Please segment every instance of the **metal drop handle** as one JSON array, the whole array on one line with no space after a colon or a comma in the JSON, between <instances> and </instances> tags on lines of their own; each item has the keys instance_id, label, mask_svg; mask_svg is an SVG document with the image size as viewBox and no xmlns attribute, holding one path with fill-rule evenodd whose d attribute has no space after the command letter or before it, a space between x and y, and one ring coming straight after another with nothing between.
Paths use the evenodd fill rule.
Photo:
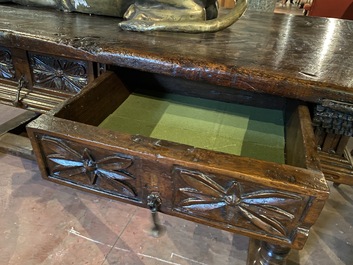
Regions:
<instances>
[{"instance_id":1,"label":"metal drop handle","mask_svg":"<svg viewBox=\"0 0 353 265\"><path fill-rule=\"evenodd\" d=\"M153 224L151 231L151 235L154 237L159 237L164 233L165 229L160 223L159 221L158 214L159 207L161 206L162 202L162 201L158 193L151 193L147 198L147 204L151 211L152 216L152 220Z\"/></svg>"},{"instance_id":2,"label":"metal drop handle","mask_svg":"<svg viewBox=\"0 0 353 265\"><path fill-rule=\"evenodd\" d=\"M21 97L21 92L22 88L25 88L27 84L26 85L26 81L24 77L25 76L21 76L19 80L18 79L18 84L16 96L15 100L13 102L13 106L17 107L21 107L25 108L27 107L26 104L23 103Z\"/></svg>"}]
</instances>

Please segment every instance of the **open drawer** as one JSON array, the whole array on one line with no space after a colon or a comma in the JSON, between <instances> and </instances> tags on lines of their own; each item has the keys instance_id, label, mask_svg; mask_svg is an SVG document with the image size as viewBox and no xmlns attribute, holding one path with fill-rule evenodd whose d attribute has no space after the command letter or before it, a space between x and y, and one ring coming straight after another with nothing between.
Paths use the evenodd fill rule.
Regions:
<instances>
[{"instance_id":1,"label":"open drawer","mask_svg":"<svg viewBox=\"0 0 353 265\"><path fill-rule=\"evenodd\" d=\"M310 227L314 224L329 194L326 182L321 172L308 109L303 105L288 101L275 107L249 106L235 102L232 97L226 97L225 102L221 102L222 93L214 93L217 89L208 92L213 99L198 98L193 95L208 94L191 89L169 89L154 91L122 82L113 72L107 72L89 84L85 89L50 112L41 116L26 126L42 174L45 179L147 208L152 196L160 202L158 211L284 246L299 249L303 247Z\"/></svg>"}]
</instances>

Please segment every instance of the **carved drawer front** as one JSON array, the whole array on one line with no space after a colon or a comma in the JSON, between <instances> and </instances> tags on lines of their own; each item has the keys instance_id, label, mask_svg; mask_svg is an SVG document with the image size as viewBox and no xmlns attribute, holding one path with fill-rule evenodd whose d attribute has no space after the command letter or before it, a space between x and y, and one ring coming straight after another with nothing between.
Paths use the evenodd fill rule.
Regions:
<instances>
[{"instance_id":1,"label":"carved drawer front","mask_svg":"<svg viewBox=\"0 0 353 265\"><path fill-rule=\"evenodd\" d=\"M73 94L80 92L82 88L88 84L89 78L90 67L88 62L75 60L64 58L51 56L32 53L29 53L29 59L33 82L33 85L37 87L46 88L55 91Z\"/></svg>"},{"instance_id":2,"label":"carved drawer front","mask_svg":"<svg viewBox=\"0 0 353 265\"><path fill-rule=\"evenodd\" d=\"M353 105L348 103L324 99L321 104L316 106L313 113L313 124L315 128L315 133L317 145L318 146L322 168L326 179L332 181L336 184L341 184L353 185L353 165L352 150L349 149L349 142L352 141L353 133Z\"/></svg>"},{"instance_id":3,"label":"carved drawer front","mask_svg":"<svg viewBox=\"0 0 353 265\"><path fill-rule=\"evenodd\" d=\"M9 80L13 80L15 77L15 71L12 58L12 54L11 54L10 50L0 46L0 78L8 79Z\"/></svg>"},{"instance_id":4,"label":"carved drawer front","mask_svg":"<svg viewBox=\"0 0 353 265\"><path fill-rule=\"evenodd\" d=\"M41 54L13 48L8 48L0 46L0 101L1 103L39 112L45 112L53 108L66 99L81 91L88 83L94 79L93 66L92 62L83 61L46 54Z\"/></svg>"},{"instance_id":5,"label":"carved drawer front","mask_svg":"<svg viewBox=\"0 0 353 265\"><path fill-rule=\"evenodd\" d=\"M201 121L193 120L181 130L190 130L186 141L176 142L181 133L180 128L173 127L182 117L180 126L189 119L187 111L177 113L178 108L170 108L155 100L153 95L161 93L147 91L147 103L139 101L126 109L127 117L120 113L113 121L119 129L106 129L105 123L107 118L112 117L116 110L123 111L127 103L132 101L134 95L145 95L144 89L137 91L135 87L126 88L114 73L105 73L87 86L87 88L51 112L43 115L29 124L27 128L42 174L45 179L144 207L148 207L147 197L152 194L159 196L161 203L159 210L165 213L267 241L300 249L304 244L310 227L316 220L328 196L328 188L319 167L309 113L306 107L288 102L287 109L280 110L283 115L283 137L284 141L282 155L277 158L272 147L277 140L268 127L279 125L268 116L269 121L258 120L266 108L256 108L254 121L248 121L247 106L239 106L232 102L215 102L216 111L205 115L213 103L209 101L201 101L196 104L197 108L189 110ZM254 145L254 150L262 150L263 158L255 156L260 152L243 150L240 155L229 152L229 148L237 143L237 139L226 139L220 145L223 149L207 148L214 139L206 133L206 145L200 147L198 141L210 125L209 121L218 115L222 120L221 125L214 128L218 137L224 128L226 133L234 132L245 124L248 143L241 143L249 148ZM170 99L164 98L173 104L181 98L186 100L186 110L195 103L193 97L176 95ZM128 125L124 123L124 118L127 122L137 119L135 124L130 124L133 130L138 129L135 134L124 131ZM235 105L237 110L241 109L239 117L234 118L230 113ZM154 107L163 112L164 117L151 111ZM154 128L144 115L150 116L155 123ZM260 135L260 144L251 141ZM195 142L196 148L188 142L189 137ZM154 131L164 124L159 134ZM274 157L276 161L266 161Z\"/></svg>"}]
</instances>

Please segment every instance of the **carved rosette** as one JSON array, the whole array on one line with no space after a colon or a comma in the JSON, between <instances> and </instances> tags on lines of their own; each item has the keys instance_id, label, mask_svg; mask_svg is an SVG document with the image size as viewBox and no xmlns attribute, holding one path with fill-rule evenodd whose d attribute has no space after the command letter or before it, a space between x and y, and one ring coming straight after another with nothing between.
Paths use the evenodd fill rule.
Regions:
<instances>
[{"instance_id":1,"label":"carved rosette","mask_svg":"<svg viewBox=\"0 0 353 265\"><path fill-rule=\"evenodd\" d=\"M34 54L30 54L30 62L33 76L33 80L35 85L46 88L63 92L74 93L78 93L83 87L87 85L88 81L88 76L87 72L88 64L85 62L65 59Z\"/></svg>"},{"instance_id":2,"label":"carved rosette","mask_svg":"<svg viewBox=\"0 0 353 265\"><path fill-rule=\"evenodd\" d=\"M329 100L323 100L322 104L316 106L315 111L314 109L313 125L317 127L323 128L327 133L337 134L338 135L353 136L353 105L348 103L341 102Z\"/></svg>"},{"instance_id":3,"label":"carved rosette","mask_svg":"<svg viewBox=\"0 0 353 265\"><path fill-rule=\"evenodd\" d=\"M118 154L108 154L97 149L91 150L87 147L82 146L72 142L47 136L41 136L41 143L49 170L49 177L72 185L77 185L90 190L94 190L118 197L123 198L127 198L136 201L140 201L137 192L137 181L135 177L129 170L133 165L133 158Z\"/></svg>"},{"instance_id":4,"label":"carved rosette","mask_svg":"<svg viewBox=\"0 0 353 265\"><path fill-rule=\"evenodd\" d=\"M15 71L12 60L11 53L7 50L1 47L0 48L0 78L10 79L14 79L15 77Z\"/></svg>"},{"instance_id":5,"label":"carved rosette","mask_svg":"<svg viewBox=\"0 0 353 265\"><path fill-rule=\"evenodd\" d=\"M276 190L249 183L243 183L232 179L220 178L213 175L181 168L176 168L175 173L175 187L174 210L187 215L214 221L221 223L228 227L238 227L250 231L256 231L261 234L265 234L290 240L291 235L294 229L296 229L295 223L303 210L307 199L297 194L293 193Z\"/></svg>"}]
</instances>

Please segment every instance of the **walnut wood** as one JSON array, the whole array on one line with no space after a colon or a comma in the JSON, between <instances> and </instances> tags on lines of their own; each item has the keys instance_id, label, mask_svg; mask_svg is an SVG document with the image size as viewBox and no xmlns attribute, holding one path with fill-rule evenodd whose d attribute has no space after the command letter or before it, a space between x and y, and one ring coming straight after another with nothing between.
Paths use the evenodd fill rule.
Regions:
<instances>
[{"instance_id":1,"label":"walnut wood","mask_svg":"<svg viewBox=\"0 0 353 265\"><path fill-rule=\"evenodd\" d=\"M295 115L287 117L288 120L286 128L286 163L291 165L308 168L314 170L320 171L321 169L316 148L316 141L315 136L311 127L311 121L310 114L307 107L299 106L294 109Z\"/></svg>"},{"instance_id":2,"label":"walnut wood","mask_svg":"<svg viewBox=\"0 0 353 265\"><path fill-rule=\"evenodd\" d=\"M32 120L38 116L39 115L35 113L30 111L25 111L25 112L4 123L2 124L0 124L0 135L1 135L10 131L18 127L27 123L31 120Z\"/></svg>"},{"instance_id":3,"label":"walnut wood","mask_svg":"<svg viewBox=\"0 0 353 265\"><path fill-rule=\"evenodd\" d=\"M346 136L341 136L336 149L336 154L341 156L344 155L345 150L349 141L350 137Z\"/></svg>"},{"instance_id":4,"label":"walnut wood","mask_svg":"<svg viewBox=\"0 0 353 265\"><path fill-rule=\"evenodd\" d=\"M320 157L322 169L325 175L326 179L338 184L342 184L353 185L353 161L350 153L348 149L345 149L344 154L342 155L328 154L324 152L320 152Z\"/></svg>"},{"instance_id":5,"label":"walnut wood","mask_svg":"<svg viewBox=\"0 0 353 265\"><path fill-rule=\"evenodd\" d=\"M157 33L142 33L122 32L117 25L118 19L113 18L49 11L2 5L0 11L0 45L34 51L38 52L49 51L54 54L90 61L121 66L193 80L202 81L227 87L300 99L311 102L320 102L323 98L353 103L353 98L351 78L353 71L351 64L353 57L351 46L353 36L350 32L352 28L352 21L344 20L329 20L320 18L301 16L292 16L248 11L240 20L228 29L217 33L201 34ZM327 28L334 28L330 44L327 48Z\"/></svg>"},{"instance_id":6,"label":"walnut wood","mask_svg":"<svg viewBox=\"0 0 353 265\"><path fill-rule=\"evenodd\" d=\"M310 228L316 221L330 192L320 168L315 139L323 143L326 137L319 127L313 135L309 111L305 104L287 99L298 99L323 106L331 100L353 103L352 81L353 69L350 64L353 59L352 40L352 22L317 18L248 12L233 26L221 32L202 34L158 33L144 33L122 32L117 25L119 19L23 7L5 4L0 7L0 50L11 51L16 72L14 78L0 80L0 101L11 105L16 95L17 79L24 74L32 85L35 78L29 64L33 53L54 58L59 57L88 63L88 84L81 92L69 99L74 93L62 93L46 87L30 86L20 91L21 102L30 109L41 112L52 111L42 115L28 125L28 133L42 174L45 179L147 208L149 195L154 194L161 202L159 210L169 214L262 240L260 254L255 261L264 264L283 264L289 248L301 249L304 245ZM99 129L95 127L125 100L134 89L154 87L168 92L286 110L286 165L278 164L201 149L162 140ZM337 172L336 179L349 172L346 161L338 162L330 157L326 172ZM103 73L107 67L117 74ZM344 170L335 171L336 165Z\"/></svg>"},{"instance_id":7,"label":"walnut wood","mask_svg":"<svg viewBox=\"0 0 353 265\"><path fill-rule=\"evenodd\" d=\"M286 258L290 251L290 249L282 246L270 244L266 242L261 241L252 239L250 239L249 243L249 247L248 251L249 253L247 262L248 265L281 265L285 264Z\"/></svg>"},{"instance_id":8,"label":"walnut wood","mask_svg":"<svg viewBox=\"0 0 353 265\"><path fill-rule=\"evenodd\" d=\"M101 74L101 76L89 84L78 96L73 99L70 99L62 105L59 105L53 112L57 111L56 116L61 117L91 125L98 125L122 103L127 98L130 93L116 76L116 75L111 72Z\"/></svg>"},{"instance_id":9,"label":"walnut wood","mask_svg":"<svg viewBox=\"0 0 353 265\"><path fill-rule=\"evenodd\" d=\"M329 134L326 134L325 140L323 144L322 149L325 152L330 153L334 153L337 145L340 138L340 136L335 134L327 133Z\"/></svg>"},{"instance_id":10,"label":"walnut wood","mask_svg":"<svg viewBox=\"0 0 353 265\"><path fill-rule=\"evenodd\" d=\"M90 17L80 14L68 14L40 9L34 16L28 14L28 8L8 6L1 8L0 29L3 33L0 38L0 44L10 48L20 59L15 60L25 60L23 50L30 50L39 53L46 51L53 55L65 56L82 60L86 60L143 70L154 73L164 73L172 78L180 77L192 80L221 85L217 90L225 98L233 93L231 88L239 88L246 91L270 94L316 102L320 102L324 99L352 102L352 96L350 78L352 69L349 64L352 57L350 46L352 37L349 33L352 22L336 20L328 21L320 18L298 17L289 17L278 14L264 14L250 11L239 21L229 29L216 33L192 35L188 34L158 33L143 34L127 32L123 32L118 29L112 30L110 26L115 23L116 19L101 17ZM329 52L317 52L319 44L325 45L327 27L335 26ZM324 150L332 150L338 137L332 142L327 138ZM196 93L210 96L208 86L203 91L199 89ZM46 111L54 105L37 104ZM256 97L238 93L243 99ZM13 27L13 25L32 25L24 27ZM260 100L254 100L254 104L259 104ZM272 100L266 97L263 102ZM29 71L24 68L18 72ZM292 29L282 34L288 28ZM58 28L57 24L64 25ZM345 148L341 145L340 151Z\"/></svg>"},{"instance_id":11,"label":"walnut wood","mask_svg":"<svg viewBox=\"0 0 353 265\"><path fill-rule=\"evenodd\" d=\"M39 113L43 113L48 111L52 109L59 104L68 98L68 95L55 93L49 93L43 92L39 90L33 90L25 88L21 90L20 99L22 104L25 109ZM16 98L17 92L17 83L13 82L8 82L1 80L0 87L0 103L8 105L13 106Z\"/></svg>"},{"instance_id":12,"label":"walnut wood","mask_svg":"<svg viewBox=\"0 0 353 265\"><path fill-rule=\"evenodd\" d=\"M96 109L106 114L121 103L130 92L113 73L106 73L99 77L83 91L48 114L44 114L27 126L27 131L32 142L43 177L54 182L86 190L147 208L147 197L152 193L159 194L161 201L160 211L169 214L288 247L301 249L306 241L308 229L316 220L328 195L327 185L319 168L315 154L314 135L311 128L309 113L305 106L287 109L291 121L287 131L294 131L294 126L299 125L296 129L301 136L297 136L294 132L290 133L288 140L294 151L299 150L304 153L291 152L289 145L286 150L290 155L289 163L294 165L284 165L195 148L189 146L146 137L104 130L88 124L97 125L104 115L96 115ZM210 191L213 197L212 202L206 200L200 203L205 206L194 205L191 194L197 191L207 197ZM110 186L111 180L117 171L124 180ZM76 178L70 177L69 170L79 170ZM119 168L113 173L106 173L113 168ZM71 168L72 163L77 165L75 169ZM92 122L88 120L92 115ZM266 211L266 218L262 212ZM218 208L224 209L221 213Z\"/></svg>"},{"instance_id":13,"label":"walnut wood","mask_svg":"<svg viewBox=\"0 0 353 265\"><path fill-rule=\"evenodd\" d=\"M31 89L33 84L32 79L32 75L30 70L29 67L28 59L26 51L21 49L16 48L12 48L11 51L13 63L16 70L16 75L15 77L18 81L21 77L25 77L26 87L27 88Z\"/></svg>"},{"instance_id":14,"label":"walnut wood","mask_svg":"<svg viewBox=\"0 0 353 265\"><path fill-rule=\"evenodd\" d=\"M198 81L188 80L184 78L178 78L159 74L155 74L127 68L115 67L109 67L109 70L116 72L127 87L137 90L148 87L154 90L170 93L175 93L184 95L228 102L234 102L258 107L262 107L279 109L283 109L286 102L285 98L266 94L260 94L242 90L232 89L223 86L213 85L203 81Z\"/></svg>"},{"instance_id":15,"label":"walnut wood","mask_svg":"<svg viewBox=\"0 0 353 265\"><path fill-rule=\"evenodd\" d=\"M353 180L353 172L344 168L341 161L347 160L351 165L350 154L346 150L349 139L353 136L352 121L353 106L349 103L339 102L326 99L321 104L317 104L313 112L313 124L316 128L315 136L318 147L321 151L321 161L324 174L325 172L326 179L336 181L340 184L351 184ZM332 155L332 159L328 157Z\"/></svg>"},{"instance_id":16,"label":"walnut wood","mask_svg":"<svg viewBox=\"0 0 353 265\"><path fill-rule=\"evenodd\" d=\"M74 60L62 56L53 54L48 51L48 53L34 53L30 51L27 51L29 59L27 63L26 67L30 69L28 73L31 83L28 87L34 87L38 90L45 90L51 94L67 94L71 95L77 93L85 86L95 78L93 63L80 60ZM55 78L58 79L54 81Z\"/></svg>"},{"instance_id":17,"label":"walnut wood","mask_svg":"<svg viewBox=\"0 0 353 265\"><path fill-rule=\"evenodd\" d=\"M321 148L321 146L322 146L325 139L326 134L327 134L322 127L315 127L314 130L316 142L317 146Z\"/></svg>"},{"instance_id":18,"label":"walnut wood","mask_svg":"<svg viewBox=\"0 0 353 265\"><path fill-rule=\"evenodd\" d=\"M6 133L0 136L0 151L5 153L9 153L14 155L16 156L20 156L26 158L26 159L35 160L35 155L30 141L27 137L11 133Z\"/></svg>"}]
</instances>

